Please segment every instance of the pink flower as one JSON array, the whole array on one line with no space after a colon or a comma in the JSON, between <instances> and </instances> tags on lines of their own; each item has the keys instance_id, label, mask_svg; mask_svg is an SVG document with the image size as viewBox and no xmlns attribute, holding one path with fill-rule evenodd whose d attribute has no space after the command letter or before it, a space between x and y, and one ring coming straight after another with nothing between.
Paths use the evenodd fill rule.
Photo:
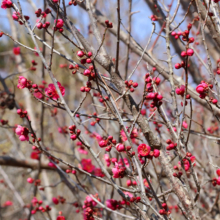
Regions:
<instances>
[{"instance_id":1,"label":"pink flower","mask_svg":"<svg viewBox=\"0 0 220 220\"><path fill-rule=\"evenodd\" d=\"M56 220L65 220L65 217L63 216L58 216Z\"/></svg>"},{"instance_id":2,"label":"pink flower","mask_svg":"<svg viewBox=\"0 0 220 220\"><path fill-rule=\"evenodd\" d=\"M147 99L151 100L156 98L156 97L155 93L153 93L151 92L147 94L146 99Z\"/></svg>"},{"instance_id":3,"label":"pink flower","mask_svg":"<svg viewBox=\"0 0 220 220\"><path fill-rule=\"evenodd\" d=\"M207 88L208 88L207 84L203 83L201 84L200 84L196 87L196 91L200 94L204 93Z\"/></svg>"},{"instance_id":4,"label":"pink flower","mask_svg":"<svg viewBox=\"0 0 220 220\"><path fill-rule=\"evenodd\" d=\"M142 115L146 115L146 109L142 109L141 112Z\"/></svg>"},{"instance_id":5,"label":"pink flower","mask_svg":"<svg viewBox=\"0 0 220 220\"><path fill-rule=\"evenodd\" d=\"M113 210L117 210L118 206L120 206L120 203L118 201L111 199L107 199L106 202L106 206L111 209Z\"/></svg>"},{"instance_id":6,"label":"pink flower","mask_svg":"<svg viewBox=\"0 0 220 220\"><path fill-rule=\"evenodd\" d=\"M20 141L28 141L29 139L29 137L27 136L22 135L19 137Z\"/></svg>"},{"instance_id":7,"label":"pink flower","mask_svg":"<svg viewBox=\"0 0 220 220\"><path fill-rule=\"evenodd\" d=\"M82 142L78 141L76 144L76 145L81 147L82 146Z\"/></svg>"},{"instance_id":8,"label":"pink flower","mask_svg":"<svg viewBox=\"0 0 220 220\"><path fill-rule=\"evenodd\" d=\"M56 100L60 97L59 96L54 85L55 84L50 84L49 83L48 88L45 89L46 94L51 98ZM61 85L59 81L58 83L57 83L63 97L65 94L65 88L62 86Z\"/></svg>"},{"instance_id":9,"label":"pink flower","mask_svg":"<svg viewBox=\"0 0 220 220\"><path fill-rule=\"evenodd\" d=\"M17 125L17 129L16 127L15 131L17 135L21 135L23 127L19 125Z\"/></svg>"},{"instance_id":10,"label":"pink flower","mask_svg":"<svg viewBox=\"0 0 220 220\"><path fill-rule=\"evenodd\" d=\"M220 177L218 177L217 182L216 180L217 185L220 185Z\"/></svg>"},{"instance_id":11,"label":"pink flower","mask_svg":"<svg viewBox=\"0 0 220 220\"><path fill-rule=\"evenodd\" d=\"M111 161L113 163L117 162L117 158L112 158Z\"/></svg>"},{"instance_id":12,"label":"pink flower","mask_svg":"<svg viewBox=\"0 0 220 220\"><path fill-rule=\"evenodd\" d=\"M139 154L143 157L148 156L150 154L150 150L151 150L150 146L149 146L145 144L140 144L137 149L138 153Z\"/></svg>"},{"instance_id":13,"label":"pink flower","mask_svg":"<svg viewBox=\"0 0 220 220\"><path fill-rule=\"evenodd\" d=\"M60 64L60 68L63 68L67 67L67 64Z\"/></svg>"},{"instance_id":14,"label":"pink flower","mask_svg":"<svg viewBox=\"0 0 220 220\"><path fill-rule=\"evenodd\" d=\"M175 65L175 69L180 69L182 67L181 64L177 63Z\"/></svg>"},{"instance_id":15,"label":"pink flower","mask_svg":"<svg viewBox=\"0 0 220 220\"><path fill-rule=\"evenodd\" d=\"M118 152L122 152L125 151L125 146L122 144L120 143L116 145L116 148Z\"/></svg>"},{"instance_id":16,"label":"pink flower","mask_svg":"<svg viewBox=\"0 0 220 220\"><path fill-rule=\"evenodd\" d=\"M124 130L121 130L121 133L122 139L124 142L127 141L127 138L125 133Z\"/></svg>"},{"instance_id":17,"label":"pink flower","mask_svg":"<svg viewBox=\"0 0 220 220\"><path fill-rule=\"evenodd\" d=\"M106 163L106 164L108 168L111 164L111 161L109 156L110 155L106 154L104 155L104 159Z\"/></svg>"},{"instance_id":18,"label":"pink flower","mask_svg":"<svg viewBox=\"0 0 220 220\"><path fill-rule=\"evenodd\" d=\"M19 55L20 53L20 47L14 47L13 50L14 55Z\"/></svg>"},{"instance_id":19,"label":"pink flower","mask_svg":"<svg viewBox=\"0 0 220 220\"><path fill-rule=\"evenodd\" d=\"M55 205L58 205L59 204L59 200L55 197L53 197L52 200Z\"/></svg>"},{"instance_id":20,"label":"pink flower","mask_svg":"<svg viewBox=\"0 0 220 220\"><path fill-rule=\"evenodd\" d=\"M131 137L130 135L131 139L134 139L138 137L138 132L137 128L134 128L131 133Z\"/></svg>"},{"instance_id":21,"label":"pink flower","mask_svg":"<svg viewBox=\"0 0 220 220\"><path fill-rule=\"evenodd\" d=\"M133 143L135 143L135 138L138 137L138 132L136 128L134 128L131 133L131 136L130 136L132 140ZM122 139L124 142L127 141L127 137L124 131L125 130L121 130L121 133Z\"/></svg>"},{"instance_id":22,"label":"pink flower","mask_svg":"<svg viewBox=\"0 0 220 220\"><path fill-rule=\"evenodd\" d=\"M185 171L188 171L190 168L190 164L188 160L187 159L183 159L183 162ZM179 160L178 164L180 165L181 168L181 162Z\"/></svg>"},{"instance_id":23,"label":"pink flower","mask_svg":"<svg viewBox=\"0 0 220 220\"><path fill-rule=\"evenodd\" d=\"M30 177L28 179L27 177L27 182L31 184L34 182L34 179Z\"/></svg>"},{"instance_id":24,"label":"pink flower","mask_svg":"<svg viewBox=\"0 0 220 220\"><path fill-rule=\"evenodd\" d=\"M190 159L194 166L197 164L195 163L194 163L196 159L195 156L191 156Z\"/></svg>"},{"instance_id":25,"label":"pink flower","mask_svg":"<svg viewBox=\"0 0 220 220\"><path fill-rule=\"evenodd\" d=\"M99 143L99 146L102 148L106 147L108 143L109 142L105 140L101 140Z\"/></svg>"},{"instance_id":26,"label":"pink flower","mask_svg":"<svg viewBox=\"0 0 220 220\"><path fill-rule=\"evenodd\" d=\"M126 167L129 167L129 163L127 158L122 159L124 160L120 159L118 162L118 163L121 167L122 166L125 164ZM115 159L116 159L116 158L115 157ZM113 162L113 161L112 160L112 162Z\"/></svg>"},{"instance_id":27,"label":"pink flower","mask_svg":"<svg viewBox=\"0 0 220 220\"><path fill-rule=\"evenodd\" d=\"M126 184L127 184L128 187L132 185L132 181L131 180L127 180Z\"/></svg>"},{"instance_id":28,"label":"pink flower","mask_svg":"<svg viewBox=\"0 0 220 220\"><path fill-rule=\"evenodd\" d=\"M183 85L179 86L181 87L176 88L176 94L179 95L183 96L185 92L185 86Z\"/></svg>"},{"instance_id":29,"label":"pink flower","mask_svg":"<svg viewBox=\"0 0 220 220\"><path fill-rule=\"evenodd\" d=\"M64 23L62 19L58 19L57 22L55 19L54 23L56 24L56 28L58 28L58 29L62 28Z\"/></svg>"},{"instance_id":30,"label":"pink flower","mask_svg":"<svg viewBox=\"0 0 220 220\"><path fill-rule=\"evenodd\" d=\"M48 166L51 167L56 168L56 165L54 163L50 162L49 161Z\"/></svg>"},{"instance_id":31,"label":"pink flower","mask_svg":"<svg viewBox=\"0 0 220 220\"><path fill-rule=\"evenodd\" d=\"M18 21L20 14L19 12L13 12L12 18L14 18L12 19Z\"/></svg>"},{"instance_id":32,"label":"pink flower","mask_svg":"<svg viewBox=\"0 0 220 220\"><path fill-rule=\"evenodd\" d=\"M26 127L23 127L21 126L19 124L15 130L15 133L18 135L20 140L23 141L28 141L29 139L28 135L29 131Z\"/></svg>"},{"instance_id":33,"label":"pink flower","mask_svg":"<svg viewBox=\"0 0 220 220\"><path fill-rule=\"evenodd\" d=\"M32 202L32 205L35 206L38 204L38 201L36 197L34 197L31 202Z\"/></svg>"},{"instance_id":34,"label":"pink flower","mask_svg":"<svg viewBox=\"0 0 220 220\"><path fill-rule=\"evenodd\" d=\"M160 151L158 149L154 149L153 153L155 154L153 154L155 158L159 157L160 155Z\"/></svg>"},{"instance_id":35,"label":"pink flower","mask_svg":"<svg viewBox=\"0 0 220 220\"><path fill-rule=\"evenodd\" d=\"M40 92L34 92L34 96L39 99L42 99L43 97L42 93Z\"/></svg>"},{"instance_id":36,"label":"pink flower","mask_svg":"<svg viewBox=\"0 0 220 220\"><path fill-rule=\"evenodd\" d=\"M209 88L213 89L211 88L214 86L210 85L209 85L203 81L202 80L201 84L199 84L196 88L197 93L201 94L200 95L200 98L203 99L205 98L208 92Z\"/></svg>"},{"instance_id":37,"label":"pink flower","mask_svg":"<svg viewBox=\"0 0 220 220\"><path fill-rule=\"evenodd\" d=\"M150 187L146 179L144 179L144 186L148 188L149 190L150 188Z\"/></svg>"},{"instance_id":38,"label":"pink flower","mask_svg":"<svg viewBox=\"0 0 220 220\"><path fill-rule=\"evenodd\" d=\"M91 159L83 159L81 160L82 168L82 169L90 173L95 169L95 167L92 163Z\"/></svg>"},{"instance_id":39,"label":"pink flower","mask_svg":"<svg viewBox=\"0 0 220 220\"><path fill-rule=\"evenodd\" d=\"M188 125L184 120L182 125L186 130L188 126Z\"/></svg>"},{"instance_id":40,"label":"pink flower","mask_svg":"<svg viewBox=\"0 0 220 220\"><path fill-rule=\"evenodd\" d=\"M12 206L14 204L10 201L6 201L3 205L3 207Z\"/></svg>"},{"instance_id":41,"label":"pink flower","mask_svg":"<svg viewBox=\"0 0 220 220\"><path fill-rule=\"evenodd\" d=\"M190 164L188 163L184 163L185 172L186 170L187 172L190 168Z\"/></svg>"},{"instance_id":42,"label":"pink flower","mask_svg":"<svg viewBox=\"0 0 220 220\"><path fill-rule=\"evenodd\" d=\"M1 8L5 9L10 8L12 7L13 3L9 0L3 0L2 3Z\"/></svg>"},{"instance_id":43,"label":"pink flower","mask_svg":"<svg viewBox=\"0 0 220 220\"><path fill-rule=\"evenodd\" d=\"M25 77L21 76L19 76L17 88L22 89L27 87L27 79Z\"/></svg>"},{"instance_id":44,"label":"pink flower","mask_svg":"<svg viewBox=\"0 0 220 220\"><path fill-rule=\"evenodd\" d=\"M158 85L159 85L161 81L159 77L154 77L153 80L157 86Z\"/></svg>"},{"instance_id":45,"label":"pink flower","mask_svg":"<svg viewBox=\"0 0 220 220\"><path fill-rule=\"evenodd\" d=\"M194 50L190 48L189 49L188 48L186 52L188 56L193 56L194 52Z\"/></svg>"},{"instance_id":46,"label":"pink flower","mask_svg":"<svg viewBox=\"0 0 220 220\"><path fill-rule=\"evenodd\" d=\"M88 207L88 206L93 207L97 205L97 204L90 196L86 196L86 200L85 198L84 204ZM94 197L98 197L96 196L94 195ZM99 199L98 198L98 200L99 200Z\"/></svg>"},{"instance_id":47,"label":"pink flower","mask_svg":"<svg viewBox=\"0 0 220 220\"><path fill-rule=\"evenodd\" d=\"M42 29L43 28L43 24L40 22L39 23L38 22L36 26L38 29Z\"/></svg>"},{"instance_id":48,"label":"pink flower","mask_svg":"<svg viewBox=\"0 0 220 220\"><path fill-rule=\"evenodd\" d=\"M94 134L95 136L98 141L101 141L102 139L102 138L99 134L95 133Z\"/></svg>"},{"instance_id":49,"label":"pink flower","mask_svg":"<svg viewBox=\"0 0 220 220\"><path fill-rule=\"evenodd\" d=\"M116 167L112 168L113 178L123 178L124 177L126 168L125 167L121 167L116 161L115 166Z\"/></svg>"},{"instance_id":50,"label":"pink flower","mask_svg":"<svg viewBox=\"0 0 220 220\"><path fill-rule=\"evenodd\" d=\"M101 168L95 168L94 172L94 176L95 175L99 177L103 177L106 175L102 172Z\"/></svg>"},{"instance_id":51,"label":"pink flower","mask_svg":"<svg viewBox=\"0 0 220 220\"><path fill-rule=\"evenodd\" d=\"M58 130L59 133L63 133L63 131L62 127L59 127Z\"/></svg>"},{"instance_id":52,"label":"pink flower","mask_svg":"<svg viewBox=\"0 0 220 220\"><path fill-rule=\"evenodd\" d=\"M39 160L39 153L37 151L33 151L30 156L31 159Z\"/></svg>"},{"instance_id":53,"label":"pink flower","mask_svg":"<svg viewBox=\"0 0 220 220\"><path fill-rule=\"evenodd\" d=\"M213 104L217 104L218 102L218 100L217 99L213 99L212 102Z\"/></svg>"},{"instance_id":54,"label":"pink flower","mask_svg":"<svg viewBox=\"0 0 220 220\"><path fill-rule=\"evenodd\" d=\"M77 51L77 56L79 56L81 58L86 54L82 51Z\"/></svg>"},{"instance_id":55,"label":"pink flower","mask_svg":"<svg viewBox=\"0 0 220 220\"><path fill-rule=\"evenodd\" d=\"M123 193L131 198L133 198L134 197L132 193L128 192L125 192Z\"/></svg>"},{"instance_id":56,"label":"pink flower","mask_svg":"<svg viewBox=\"0 0 220 220\"><path fill-rule=\"evenodd\" d=\"M76 150L80 151L78 152L85 155L89 154L88 153L82 145L81 147L80 147Z\"/></svg>"}]
</instances>

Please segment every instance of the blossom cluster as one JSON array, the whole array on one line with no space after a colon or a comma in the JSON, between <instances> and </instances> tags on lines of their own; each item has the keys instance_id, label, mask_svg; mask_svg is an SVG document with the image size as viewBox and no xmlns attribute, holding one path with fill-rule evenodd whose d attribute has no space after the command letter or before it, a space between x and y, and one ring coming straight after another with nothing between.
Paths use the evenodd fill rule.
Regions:
<instances>
[{"instance_id":1,"label":"blossom cluster","mask_svg":"<svg viewBox=\"0 0 220 220\"><path fill-rule=\"evenodd\" d=\"M157 149L153 149L155 150L151 151L151 147L145 144L140 144L137 149L138 153L138 156L141 163L144 164L146 159L152 159L154 157L156 158L160 156L160 151Z\"/></svg>"},{"instance_id":2,"label":"blossom cluster","mask_svg":"<svg viewBox=\"0 0 220 220\"><path fill-rule=\"evenodd\" d=\"M42 206L43 202L42 200L38 200L35 196L32 200L32 204L34 208L31 212L32 215L36 214L36 212L47 212L51 210L51 207L48 205L47 205L44 207Z\"/></svg>"},{"instance_id":3,"label":"blossom cluster","mask_svg":"<svg viewBox=\"0 0 220 220\"><path fill-rule=\"evenodd\" d=\"M21 125L17 125L17 129L16 127L15 132L19 137L20 141L28 141L29 139L29 135L28 137L29 132L28 128L20 126Z\"/></svg>"},{"instance_id":4,"label":"blossom cluster","mask_svg":"<svg viewBox=\"0 0 220 220\"><path fill-rule=\"evenodd\" d=\"M2 3L1 8L5 9L10 8L14 5L13 4L10 0L3 0Z\"/></svg>"},{"instance_id":5,"label":"blossom cluster","mask_svg":"<svg viewBox=\"0 0 220 220\"><path fill-rule=\"evenodd\" d=\"M42 88L43 90L45 86L44 85L40 85L34 84L30 81L25 78L26 77L20 76L18 78L18 82L17 87L20 89L28 88L29 90L33 89L34 95L37 98L42 99L44 94L43 93ZM54 84L49 84L47 88L45 88L45 94L50 98L58 101L59 95ZM65 89L61 84L60 82L57 82L57 84L59 88L62 95L63 97L65 94ZM32 63L34 65L38 64L33 60ZM45 80L44 82L43 80L43 84L46 84Z\"/></svg>"},{"instance_id":6,"label":"blossom cluster","mask_svg":"<svg viewBox=\"0 0 220 220\"><path fill-rule=\"evenodd\" d=\"M83 220L93 220L94 218L93 216L101 217L101 213L100 212L101 210L96 209L97 202L92 199L91 196L86 196L85 201L84 199L84 204L82 208L83 208ZM100 202L101 201L99 197L98 198L98 194L96 194L92 196Z\"/></svg>"}]
</instances>

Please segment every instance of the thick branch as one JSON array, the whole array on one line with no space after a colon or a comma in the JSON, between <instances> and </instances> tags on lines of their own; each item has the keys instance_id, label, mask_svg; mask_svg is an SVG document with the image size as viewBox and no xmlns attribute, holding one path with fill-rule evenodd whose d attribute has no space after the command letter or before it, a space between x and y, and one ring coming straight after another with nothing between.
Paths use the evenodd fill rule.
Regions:
<instances>
[{"instance_id":1,"label":"thick branch","mask_svg":"<svg viewBox=\"0 0 220 220\"><path fill-rule=\"evenodd\" d=\"M211 35L213 39L216 43L219 49L220 49L220 33L217 32L216 28L217 28L213 22L210 18L211 17L207 17L207 20L206 17L207 11L205 7L204 6L202 1L198 1L196 0L196 4L198 8L198 12L199 12L204 22L205 21L206 21L206 25L209 30Z\"/></svg>"},{"instance_id":2,"label":"thick branch","mask_svg":"<svg viewBox=\"0 0 220 220\"><path fill-rule=\"evenodd\" d=\"M21 160L13 158L9 156L0 156L0 165L6 166L21 167L26 168L30 168L34 170L39 168L39 164L38 161L34 160ZM41 163L41 169L52 170L57 171L52 167L48 166L48 164L46 163ZM61 165L60 167L64 170L66 170L66 166Z\"/></svg>"}]
</instances>

